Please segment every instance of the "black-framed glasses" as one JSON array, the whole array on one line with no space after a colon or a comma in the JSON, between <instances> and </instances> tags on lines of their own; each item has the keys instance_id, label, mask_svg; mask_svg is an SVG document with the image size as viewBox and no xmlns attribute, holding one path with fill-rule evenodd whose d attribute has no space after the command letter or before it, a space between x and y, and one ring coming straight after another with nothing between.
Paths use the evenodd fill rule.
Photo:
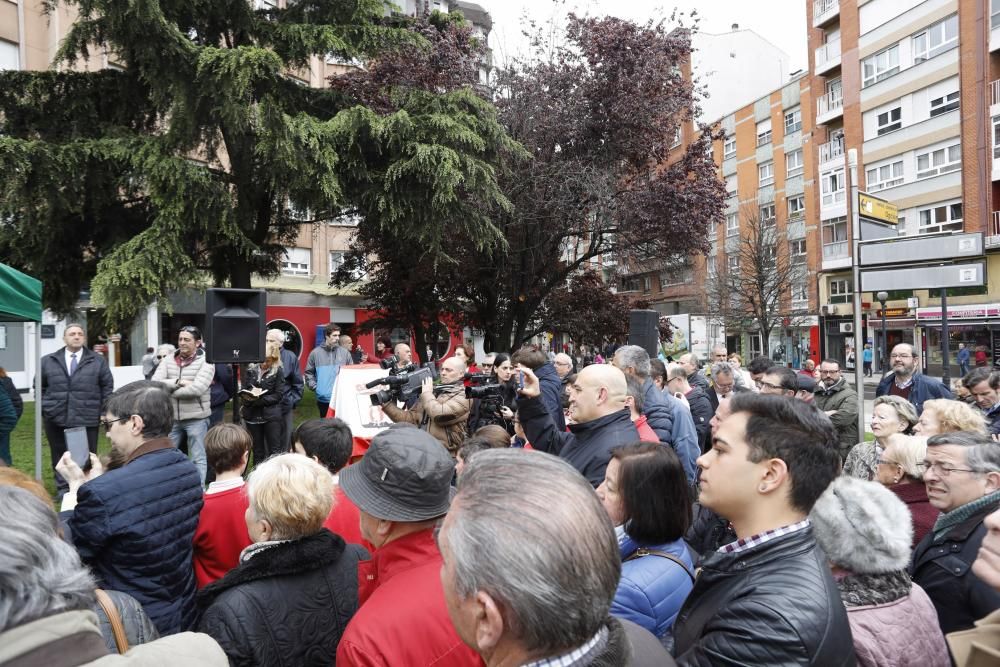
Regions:
<instances>
[{"instance_id":1,"label":"black-framed glasses","mask_svg":"<svg viewBox=\"0 0 1000 667\"><path fill-rule=\"evenodd\" d=\"M111 426L116 423L126 421L131 419L131 415L113 420L100 420L100 424L104 427L106 433L110 431Z\"/></svg>"},{"instance_id":2,"label":"black-framed glasses","mask_svg":"<svg viewBox=\"0 0 1000 667\"><path fill-rule=\"evenodd\" d=\"M877 461L877 464L882 465L895 465L897 466L902 465L897 462L891 460L879 458Z\"/></svg>"}]
</instances>

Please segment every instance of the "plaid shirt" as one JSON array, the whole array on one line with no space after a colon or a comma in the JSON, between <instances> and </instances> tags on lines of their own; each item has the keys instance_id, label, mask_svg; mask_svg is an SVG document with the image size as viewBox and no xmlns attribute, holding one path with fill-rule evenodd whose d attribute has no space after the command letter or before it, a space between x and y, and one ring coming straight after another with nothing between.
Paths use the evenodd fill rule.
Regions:
<instances>
[{"instance_id":1,"label":"plaid shirt","mask_svg":"<svg viewBox=\"0 0 1000 667\"><path fill-rule=\"evenodd\" d=\"M603 650L608 641L608 631L607 626L602 626L600 630L587 642L573 651L559 656L538 660L527 663L522 667L571 667L592 654L596 654Z\"/></svg>"},{"instance_id":2,"label":"plaid shirt","mask_svg":"<svg viewBox=\"0 0 1000 667\"><path fill-rule=\"evenodd\" d=\"M770 530L744 538L738 540L722 546L717 551L721 553L737 553L745 551L777 538L803 529L810 526L808 518L802 521Z\"/></svg>"}]
</instances>

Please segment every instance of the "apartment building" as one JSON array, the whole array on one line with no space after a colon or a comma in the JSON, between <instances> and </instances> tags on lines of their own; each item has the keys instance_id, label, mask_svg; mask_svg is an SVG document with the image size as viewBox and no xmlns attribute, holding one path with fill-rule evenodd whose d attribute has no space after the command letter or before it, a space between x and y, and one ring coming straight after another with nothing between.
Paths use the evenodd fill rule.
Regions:
<instances>
[{"instance_id":1,"label":"apartment building","mask_svg":"<svg viewBox=\"0 0 1000 667\"><path fill-rule=\"evenodd\" d=\"M807 0L811 82L817 98L814 108L817 175L820 185L817 215L822 232L822 254L819 287L824 355L843 358L851 345L854 287L851 272L850 204L846 157L851 148L858 153L858 185L860 190L888 200L899 208L899 235L907 236L953 232L984 232L986 236L988 286L948 290L950 345L953 354L959 343L1000 350L1000 328L989 323L1000 284L995 277L1000 266L992 252L1000 247L1000 156L1000 18L1000 1L964 2L948 0ZM939 294L920 289L892 291L886 310L888 344L911 342L923 353L924 367L935 373L941 363L941 314ZM862 294L866 336L879 350L881 308L872 294Z\"/></svg>"},{"instance_id":2,"label":"apartment building","mask_svg":"<svg viewBox=\"0 0 1000 667\"><path fill-rule=\"evenodd\" d=\"M315 343L317 328L334 321L347 328L361 329L371 315L355 290L328 286L330 273L340 267L358 221L349 218L316 224L308 222L309 212L300 212L303 222L294 245L287 248L280 277L272 280L254 279L253 286L268 290L267 325L285 329L289 335L289 347L297 352L308 351ZM42 0L0 0L0 69L43 70L50 68L61 41L78 17L75 8L60 4L47 15ZM126 366L138 364L146 347L173 340L179 324L202 324L204 320L204 298L200 289L170 296L174 312L168 316L155 303L149 306L146 318L121 335L121 341L112 346L110 360L113 365ZM6 332L8 341L24 341L0 350L0 365L11 371L18 386L26 386L31 370L33 340L21 324L10 324ZM314 56L305 68L286 73L304 86L326 87L328 79L357 67L360 63L343 61L333 56ZM431 10L461 11L485 42L492 27L491 15L480 5L462 0L435 0L427 4ZM95 49L88 59L76 62L74 68L83 71L122 66L111 52ZM46 313L45 325L52 325L53 337L44 337L42 353L47 353L59 348L62 323ZM251 0L257 9L284 7L289 0ZM409 15L423 10L424 0L408 0L403 8ZM101 306L90 303L85 292L79 304L83 317ZM482 63L481 80L486 83L490 64L489 58ZM364 338L366 349L373 349L373 332L369 330ZM409 337L407 332L391 332L395 338ZM444 351L450 349L449 341L443 341Z\"/></svg>"}]
</instances>

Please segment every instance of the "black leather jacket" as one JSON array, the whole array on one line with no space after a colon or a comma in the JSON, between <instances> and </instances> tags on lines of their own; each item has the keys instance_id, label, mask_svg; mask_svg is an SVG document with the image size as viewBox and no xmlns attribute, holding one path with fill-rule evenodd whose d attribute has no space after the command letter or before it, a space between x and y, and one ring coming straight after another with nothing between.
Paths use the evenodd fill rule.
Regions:
<instances>
[{"instance_id":1,"label":"black leather jacket","mask_svg":"<svg viewBox=\"0 0 1000 667\"><path fill-rule=\"evenodd\" d=\"M809 527L738 553L714 553L705 558L700 574L674 625L675 651L678 665L770 665L811 665L829 667L855 664L855 654L847 615L825 556L816 543Z\"/></svg>"}]
</instances>

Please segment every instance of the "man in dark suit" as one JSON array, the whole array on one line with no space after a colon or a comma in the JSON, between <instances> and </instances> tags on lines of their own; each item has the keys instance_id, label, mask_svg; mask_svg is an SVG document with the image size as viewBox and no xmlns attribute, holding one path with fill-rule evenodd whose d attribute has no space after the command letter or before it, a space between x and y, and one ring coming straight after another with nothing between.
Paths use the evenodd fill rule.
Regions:
<instances>
[{"instance_id":1,"label":"man in dark suit","mask_svg":"<svg viewBox=\"0 0 1000 667\"><path fill-rule=\"evenodd\" d=\"M721 401L728 400L738 393L749 391L746 387L736 387L735 373L733 368L728 361L720 361L712 364L711 370L712 380L712 385L706 393L712 406L712 414L716 412Z\"/></svg>"},{"instance_id":2,"label":"man in dark suit","mask_svg":"<svg viewBox=\"0 0 1000 667\"><path fill-rule=\"evenodd\" d=\"M86 347L86 333L82 325L72 322L66 326L63 336L65 347L43 357L40 364L42 391L42 404L43 424L51 455L51 463L54 468L66 450L65 429L84 426L90 452L97 452L98 427L104 403L114 390L114 381L106 360ZM56 471L55 478L60 495L66 492L68 485L65 479Z\"/></svg>"}]
</instances>

